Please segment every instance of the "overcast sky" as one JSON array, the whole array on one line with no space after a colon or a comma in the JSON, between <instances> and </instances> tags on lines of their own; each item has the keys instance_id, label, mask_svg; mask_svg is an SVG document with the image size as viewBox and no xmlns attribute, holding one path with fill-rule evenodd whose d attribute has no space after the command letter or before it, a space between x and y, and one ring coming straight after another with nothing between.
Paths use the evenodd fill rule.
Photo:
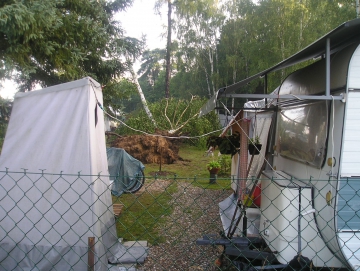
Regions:
<instances>
[{"instance_id":1,"label":"overcast sky","mask_svg":"<svg viewBox=\"0 0 360 271\"><path fill-rule=\"evenodd\" d=\"M166 27L167 20L166 5L163 6L162 10L162 16L156 15L154 11L155 0L134 0L134 5L125 12L121 12L116 15L116 20L120 21L122 25L126 32L125 35L126 36L132 37L140 39L144 33L147 37L147 43L148 49L162 48L166 48L166 39L161 37L162 32L163 33L167 31L163 29L165 24ZM1 82L4 88L0 88L0 96L4 98L12 99L16 91L16 87L10 80L5 82ZM139 64L135 66L135 70L137 67Z\"/></svg>"},{"instance_id":2,"label":"overcast sky","mask_svg":"<svg viewBox=\"0 0 360 271\"><path fill-rule=\"evenodd\" d=\"M126 36L128 36L140 39L143 33L147 36L148 49L162 48L166 48L166 39L162 38L161 34L165 32L166 34L166 28L164 30L164 26L166 27L167 21L167 5L163 5L161 10L162 14L161 15L155 15L154 8L156 0L135 0L133 6L126 11L119 13L116 19L121 22L123 27L126 31Z\"/></svg>"}]
</instances>

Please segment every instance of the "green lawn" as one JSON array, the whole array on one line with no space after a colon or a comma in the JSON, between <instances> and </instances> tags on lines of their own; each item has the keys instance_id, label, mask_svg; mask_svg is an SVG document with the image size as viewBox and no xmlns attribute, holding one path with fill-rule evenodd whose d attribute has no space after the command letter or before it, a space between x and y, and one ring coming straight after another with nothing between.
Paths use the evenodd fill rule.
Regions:
<instances>
[{"instance_id":1,"label":"green lawn","mask_svg":"<svg viewBox=\"0 0 360 271\"><path fill-rule=\"evenodd\" d=\"M210 156L206 155L206 149L201 149L197 147L183 144L179 150L179 156L183 159L171 164L161 166L161 171L164 172L170 172L166 175L176 175L183 178L190 178L197 177L204 178L209 177L209 173L206 166L210 161L219 159L217 150L214 154L214 156ZM148 176L155 172L159 172L160 168L160 165L156 164L145 164L145 175ZM230 177L230 159L231 159L229 155L224 155L225 160L228 162L228 167L219 172L219 177Z\"/></svg>"},{"instance_id":2,"label":"green lawn","mask_svg":"<svg viewBox=\"0 0 360 271\"><path fill-rule=\"evenodd\" d=\"M159 235L157 226L159 223L163 223L166 218L172 211L172 206L168 205L172 195L176 190L176 185L171 184L165 191L153 192L150 193L146 192L139 194L124 194L119 197L113 197L114 203L120 203L124 205L124 208L121 214L116 220L117 235L125 240L146 240L151 244L155 245L164 241L163 237Z\"/></svg>"}]
</instances>

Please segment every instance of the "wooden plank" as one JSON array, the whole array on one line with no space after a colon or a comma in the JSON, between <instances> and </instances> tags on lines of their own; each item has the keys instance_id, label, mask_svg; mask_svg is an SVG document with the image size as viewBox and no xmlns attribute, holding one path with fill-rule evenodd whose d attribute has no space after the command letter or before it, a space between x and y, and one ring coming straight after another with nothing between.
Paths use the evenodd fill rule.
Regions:
<instances>
[{"instance_id":1,"label":"wooden plank","mask_svg":"<svg viewBox=\"0 0 360 271\"><path fill-rule=\"evenodd\" d=\"M89 237L88 240L88 271L94 271L95 264L94 259L95 261L95 238L93 237Z\"/></svg>"}]
</instances>

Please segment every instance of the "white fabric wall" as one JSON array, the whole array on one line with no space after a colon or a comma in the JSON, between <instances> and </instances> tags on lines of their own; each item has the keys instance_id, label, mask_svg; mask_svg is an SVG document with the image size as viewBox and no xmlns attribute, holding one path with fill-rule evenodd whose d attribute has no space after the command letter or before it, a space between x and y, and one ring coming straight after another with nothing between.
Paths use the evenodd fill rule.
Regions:
<instances>
[{"instance_id":1,"label":"white fabric wall","mask_svg":"<svg viewBox=\"0 0 360 271\"><path fill-rule=\"evenodd\" d=\"M95 237L97 260L96 270L106 270L108 258L117 251L111 248L116 240L115 223L111 207L112 203L108 177L101 176L100 178L89 176L99 174L108 175L104 128L103 112L97 104L97 99L102 105L102 93L100 85L90 77L41 90L16 95L12 112L0 159L0 171L23 172L25 168L27 176L22 173L10 173L0 172L0 206L0 245L4 250L0 249L0 259L3 266L10 270L17 264L18 268L31 269L35 266L40 270L50 270L53 265L63 270L68 270L73 265L73 270L86 270L88 237ZM44 171L44 175L35 175L30 173L40 173ZM10 258L3 250L10 252ZM24 258L24 252L29 254Z\"/></svg>"}]
</instances>

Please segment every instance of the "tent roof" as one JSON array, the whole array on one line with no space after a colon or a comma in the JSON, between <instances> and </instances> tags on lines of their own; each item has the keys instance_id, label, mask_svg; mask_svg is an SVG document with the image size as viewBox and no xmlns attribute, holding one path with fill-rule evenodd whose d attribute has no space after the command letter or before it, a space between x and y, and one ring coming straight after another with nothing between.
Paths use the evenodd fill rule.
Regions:
<instances>
[{"instance_id":1,"label":"tent roof","mask_svg":"<svg viewBox=\"0 0 360 271\"><path fill-rule=\"evenodd\" d=\"M269 73L289 67L307 60L317 58L325 55L327 40L330 39L330 54L336 53L336 52L353 43L360 41L360 19L355 19L350 21L349 21L342 24L311 44L295 54L275 65L254 75L244 79L236 83L226 87L220 88L214 96L210 98L208 102L200 111L200 116L209 112L215 108L216 100L221 97L234 92L252 81Z\"/></svg>"}]
</instances>

